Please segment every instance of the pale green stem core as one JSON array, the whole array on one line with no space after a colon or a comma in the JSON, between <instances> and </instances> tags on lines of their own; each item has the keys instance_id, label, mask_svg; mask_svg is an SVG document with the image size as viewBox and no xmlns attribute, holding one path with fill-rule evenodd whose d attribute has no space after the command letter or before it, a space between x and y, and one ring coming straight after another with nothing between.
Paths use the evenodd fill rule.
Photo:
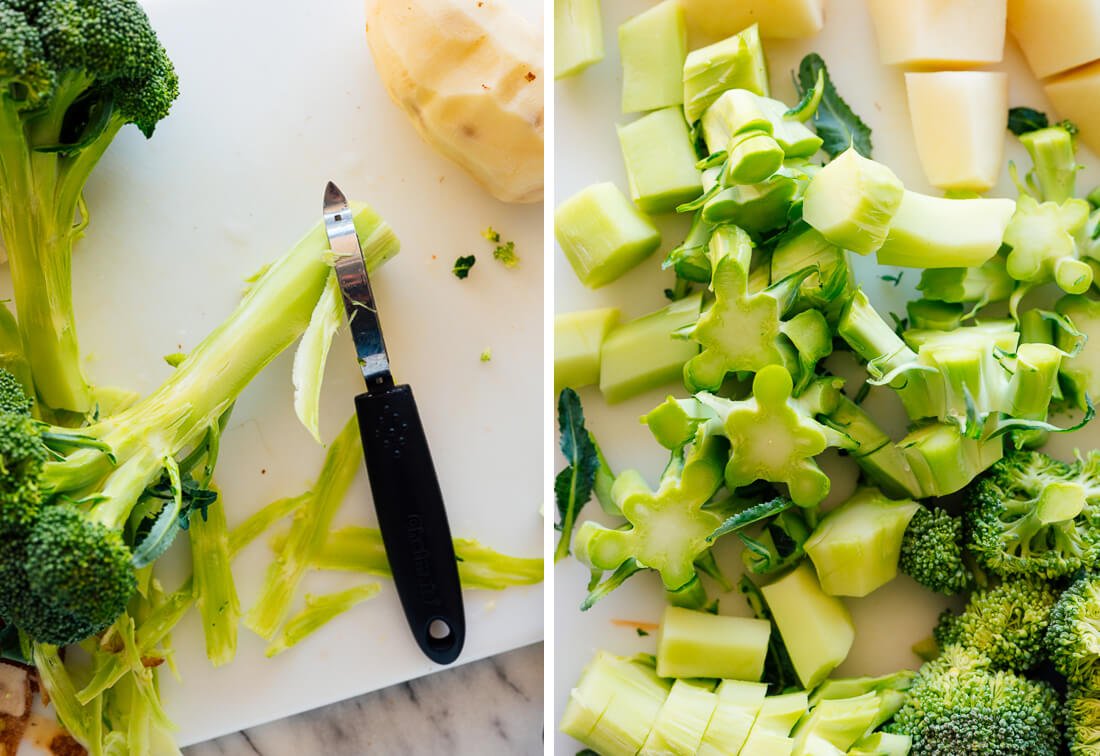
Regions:
<instances>
[{"instance_id":1,"label":"pale green stem core","mask_svg":"<svg viewBox=\"0 0 1100 756\"><path fill-rule=\"evenodd\" d=\"M1083 510L1086 502L1086 493L1084 488L1079 484L1067 482L1054 482L1046 485L1037 500L1035 513L1040 522L1047 525L1071 520L1078 516Z\"/></svg>"}]
</instances>

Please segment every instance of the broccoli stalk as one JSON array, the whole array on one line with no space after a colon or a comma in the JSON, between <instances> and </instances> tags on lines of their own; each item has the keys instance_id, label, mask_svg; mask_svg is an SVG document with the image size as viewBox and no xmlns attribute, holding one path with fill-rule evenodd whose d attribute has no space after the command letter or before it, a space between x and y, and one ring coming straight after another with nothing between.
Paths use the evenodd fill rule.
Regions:
<instances>
[{"instance_id":1,"label":"broccoli stalk","mask_svg":"<svg viewBox=\"0 0 1100 756\"><path fill-rule=\"evenodd\" d=\"M208 480L215 456L221 420L237 396L262 369L302 333L332 271L326 259L328 243L320 223L285 256L268 268L230 317L204 339L156 391L127 410L82 429L81 433L100 448L75 448L46 437L58 459L48 460L24 487L33 487L54 503L39 510L22 500L18 486L10 496L6 485L0 492L0 521L16 519L21 511L28 513L18 537L4 539L0 572L9 588L0 613L35 639L60 645L85 638L106 628L123 612L137 584L133 570L163 554L186 512L184 499L201 493L187 474L204 462L207 469L199 474ZM388 226L372 211L361 206L354 213L369 269L396 253L397 243ZM156 516L146 538L142 525L150 511ZM10 434L5 443L16 444L20 438Z\"/></svg>"},{"instance_id":2,"label":"broccoli stalk","mask_svg":"<svg viewBox=\"0 0 1100 756\"><path fill-rule=\"evenodd\" d=\"M149 138L179 92L174 69L140 5L134 0L98 0L76 4L56 0L0 1L0 142L0 234L7 249L23 346L31 366L36 392L47 407L85 413L92 409L92 394L81 368L72 301L71 258L73 243L82 235L89 220L82 193L91 173L121 127L132 122Z\"/></svg>"}]
</instances>

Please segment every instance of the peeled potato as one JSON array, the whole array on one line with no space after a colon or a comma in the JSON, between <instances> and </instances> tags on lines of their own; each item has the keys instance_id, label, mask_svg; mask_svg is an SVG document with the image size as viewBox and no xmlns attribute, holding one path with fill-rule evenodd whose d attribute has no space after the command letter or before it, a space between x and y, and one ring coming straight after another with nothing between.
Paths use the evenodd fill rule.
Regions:
<instances>
[{"instance_id":1,"label":"peeled potato","mask_svg":"<svg viewBox=\"0 0 1100 756\"><path fill-rule=\"evenodd\" d=\"M1048 80L1044 84L1044 89L1058 117L1070 120L1077 126L1079 139L1085 143L1095 153L1100 154L1100 60Z\"/></svg>"},{"instance_id":2,"label":"peeled potato","mask_svg":"<svg viewBox=\"0 0 1100 756\"><path fill-rule=\"evenodd\" d=\"M495 197L507 202L537 202L543 199L543 46L541 34L500 0L367 0L367 37L378 72L391 98L404 110L426 142L466 171Z\"/></svg>"}]
</instances>

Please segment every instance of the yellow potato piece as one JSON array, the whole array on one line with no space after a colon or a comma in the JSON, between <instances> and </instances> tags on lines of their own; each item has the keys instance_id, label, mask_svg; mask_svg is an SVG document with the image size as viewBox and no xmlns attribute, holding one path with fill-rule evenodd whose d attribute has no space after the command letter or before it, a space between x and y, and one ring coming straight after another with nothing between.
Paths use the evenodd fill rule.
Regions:
<instances>
[{"instance_id":1,"label":"yellow potato piece","mask_svg":"<svg viewBox=\"0 0 1100 756\"><path fill-rule=\"evenodd\" d=\"M694 34L716 39L730 36L758 23L761 36L771 38L798 38L811 36L822 30L824 23L824 0L681 0L689 29Z\"/></svg>"},{"instance_id":2,"label":"yellow potato piece","mask_svg":"<svg viewBox=\"0 0 1100 756\"><path fill-rule=\"evenodd\" d=\"M543 42L540 33L500 0L367 0L367 37L379 75L392 100L405 111L422 137L436 150L463 168L495 197L507 202L537 202L543 199Z\"/></svg>"},{"instance_id":3,"label":"yellow potato piece","mask_svg":"<svg viewBox=\"0 0 1100 756\"><path fill-rule=\"evenodd\" d=\"M955 71L928 73L906 73L906 83L910 113L919 157L929 183L938 188L984 192L996 184L1001 169L1005 136L1005 114L1008 109L1008 78L1004 72Z\"/></svg>"},{"instance_id":4,"label":"yellow potato piece","mask_svg":"<svg viewBox=\"0 0 1100 756\"><path fill-rule=\"evenodd\" d=\"M1021 47L1034 74L1039 78L1044 78L1090 62L1100 58L1100 0L1008 0L1008 28Z\"/></svg>"},{"instance_id":5,"label":"yellow potato piece","mask_svg":"<svg viewBox=\"0 0 1100 756\"><path fill-rule=\"evenodd\" d=\"M1003 56L1006 22L1006 0L868 0L878 42L880 58L884 64L908 66L971 67L1000 62Z\"/></svg>"},{"instance_id":6,"label":"yellow potato piece","mask_svg":"<svg viewBox=\"0 0 1100 756\"><path fill-rule=\"evenodd\" d=\"M1044 82L1044 88L1047 95L1059 117L1072 121L1079 129L1078 138L1094 152L1100 155L1100 60Z\"/></svg>"}]
</instances>

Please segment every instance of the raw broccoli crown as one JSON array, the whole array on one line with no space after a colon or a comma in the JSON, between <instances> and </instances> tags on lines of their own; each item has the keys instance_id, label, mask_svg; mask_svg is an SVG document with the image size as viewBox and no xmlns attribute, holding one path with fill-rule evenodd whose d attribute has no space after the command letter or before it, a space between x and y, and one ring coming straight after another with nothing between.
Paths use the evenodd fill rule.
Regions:
<instances>
[{"instance_id":1,"label":"raw broccoli crown","mask_svg":"<svg viewBox=\"0 0 1100 756\"><path fill-rule=\"evenodd\" d=\"M1028 670L1041 660L1044 650L1044 636L1052 610L1058 597L1057 590L1045 581L1024 578L1003 582L993 588L973 592L963 613L958 616L948 609L942 614L934 631L934 637L940 647L958 646L987 659L995 666L1020 671Z\"/></svg>"},{"instance_id":2,"label":"raw broccoli crown","mask_svg":"<svg viewBox=\"0 0 1100 756\"><path fill-rule=\"evenodd\" d=\"M134 122L148 137L178 95L178 77L142 7L136 0L0 0L0 82L18 85L18 91L8 93L33 105L47 99L67 82L79 81L89 93L109 98L116 114L128 122Z\"/></svg>"},{"instance_id":3,"label":"raw broccoli crown","mask_svg":"<svg viewBox=\"0 0 1100 756\"><path fill-rule=\"evenodd\" d=\"M14 375L0 368L0 541L18 537L37 515L40 502L39 482L48 453L41 437L39 426L29 415L31 403Z\"/></svg>"},{"instance_id":4,"label":"raw broccoli crown","mask_svg":"<svg viewBox=\"0 0 1100 756\"><path fill-rule=\"evenodd\" d=\"M1100 690L1100 575L1087 574L1078 578L1059 598L1052 612L1045 640L1047 652L1056 669L1065 676L1071 686L1079 686L1089 690Z\"/></svg>"},{"instance_id":5,"label":"raw broccoli crown","mask_svg":"<svg viewBox=\"0 0 1100 756\"><path fill-rule=\"evenodd\" d=\"M22 386L12 373L6 370L0 369L0 413L9 413L26 416L30 415L33 402L26 394Z\"/></svg>"},{"instance_id":6,"label":"raw broccoli crown","mask_svg":"<svg viewBox=\"0 0 1100 756\"><path fill-rule=\"evenodd\" d=\"M1072 464L1063 463L1040 452L1019 450L1008 453L968 488L969 507L966 514L969 546L983 567L1000 576L1033 575L1051 579L1067 575L1094 564L1100 554L1100 455L1094 452Z\"/></svg>"},{"instance_id":7,"label":"raw broccoli crown","mask_svg":"<svg viewBox=\"0 0 1100 756\"><path fill-rule=\"evenodd\" d=\"M932 509L921 506L910 521L902 541L899 563L900 570L931 590L948 595L953 595L970 589L974 581L973 575L963 560L963 548L964 526L962 518L953 516L944 509Z\"/></svg>"},{"instance_id":8,"label":"raw broccoli crown","mask_svg":"<svg viewBox=\"0 0 1100 756\"><path fill-rule=\"evenodd\" d=\"M948 646L940 657L923 665L909 692L909 699L886 730L912 737L912 755L917 756L959 756L970 752L991 756L1057 756L1061 739L1059 728L1060 702L1057 693L1047 683L1029 680L1010 671L995 671L988 666L988 661L959 646Z\"/></svg>"},{"instance_id":9,"label":"raw broccoli crown","mask_svg":"<svg viewBox=\"0 0 1100 756\"><path fill-rule=\"evenodd\" d=\"M1071 687L1067 694L1064 710L1065 714L1065 734L1069 752L1074 756L1094 756L1100 752L1100 700L1096 696L1096 689L1083 689Z\"/></svg>"}]
</instances>

